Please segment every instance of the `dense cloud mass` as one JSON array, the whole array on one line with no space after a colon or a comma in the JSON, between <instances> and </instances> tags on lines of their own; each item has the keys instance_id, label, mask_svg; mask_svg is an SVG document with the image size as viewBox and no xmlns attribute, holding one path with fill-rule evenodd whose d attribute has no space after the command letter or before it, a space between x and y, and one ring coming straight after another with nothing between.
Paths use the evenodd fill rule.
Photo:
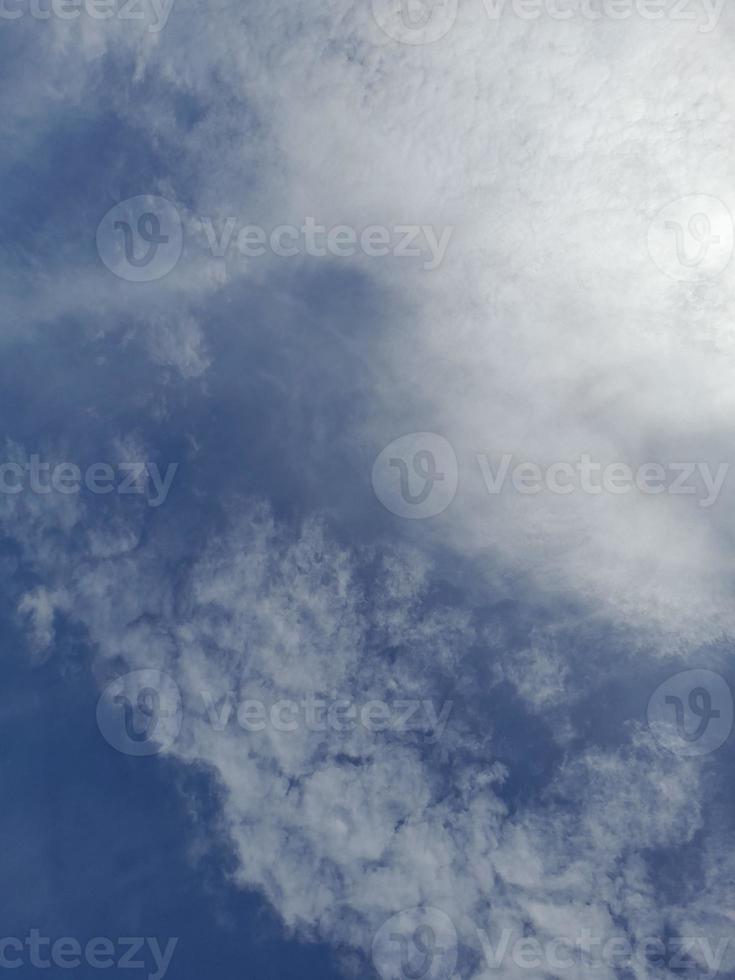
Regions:
<instances>
[{"instance_id":1,"label":"dense cloud mass","mask_svg":"<svg viewBox=\"0 0 735 980\"><path fill-rule=\"evenodd\" d=\"M491 962L505 934L574 944L583 932L632 944L629 963L596 962L598 978L676 976L669 958L642 952L644 938L699 937L686 954L694 976L735 975L731 745L726 734L708 755L673 753L647 724L647 701L669 676L691 669L729 676L733 622L731 438L735 280L722 213L735 208L731 174L733 12L705 2L654 19L645 3L627 4L628 17L589 13L606 5L497 3L436 4L433 43L418 44L392 3L174 1L173 7L143 3L144 19L23 15L3 25L2 111L9 135L4 163L2 405L7 422L3 458L26 491L0 493L5 604L32 669L68 656L67 630L81 631L100 692L128 671L164 671L181 693L181 723L161 758L208 775L218 808L206 832L233 853L236 882L268 899L288 934L332 944L345 975L369 976L372 938L392 914L427 905L450 917L459 939L457 977L528 977L518 956ZM425 520L403 520L385 503L370 471L382 450L408 433L441 434L457 479L441 511ZM167 274L135 281L115 273L117 205L135 198L163 200L180 222L180 251ZM711 224L688 232L721 250L699 277L695 259L673 269L658 240L685 213L666 206L693 198ZM81 492L33 489L33 458L78 466ZM546 955L533 976L588 977L589 964L577 958L560 966ZM312 701L345 703L342 715L320 716ZM358 230L353 239L326 237L336 225Z\"/></svg>"}]
</instances>

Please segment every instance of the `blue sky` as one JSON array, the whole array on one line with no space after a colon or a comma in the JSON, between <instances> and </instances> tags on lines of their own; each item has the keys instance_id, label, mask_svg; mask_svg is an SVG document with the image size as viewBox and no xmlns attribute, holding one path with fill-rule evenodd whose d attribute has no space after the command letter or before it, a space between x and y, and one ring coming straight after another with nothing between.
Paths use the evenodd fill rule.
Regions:
<instances>
[{"instance_id":1,"label":"blue sky","mask_svg":"<svg viewBox=\"0 0 735 980\"><path fill-rule=\"evenodd\" d=\"M6 137L0 164L0 345L0 620L3 642L0 974L20 952L16 976L98 976L88 954L75 969L31 963L27 936L111 941L117 974L123 937L174 943L167 977L473 980L597 976L602 980L735 977L731 449L734 202L730 169L731 13L715 3L665 4L658 19L644 0L557 4L262 2L111 3L103 20L90 0L65 8L10 0L0 10L0 100ZM152 946L132 975L154 976ZM577 955L583 934L596 939L591 961Z\"/></svg>"}]
</instances>

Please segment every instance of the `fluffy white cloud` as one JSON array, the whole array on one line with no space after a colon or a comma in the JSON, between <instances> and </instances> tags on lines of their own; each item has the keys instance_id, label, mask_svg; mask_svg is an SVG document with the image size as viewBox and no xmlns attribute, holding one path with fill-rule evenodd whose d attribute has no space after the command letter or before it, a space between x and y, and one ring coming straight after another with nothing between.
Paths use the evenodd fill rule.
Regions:
<instances>
[{"instance_id":1,"label":"fluffy white cloud","mask_svg":"<svg viewBox=\"0 0 735 980\"><path fill-rule=\"evenodd\" d=\"M434 572L412 552L388 547L383 559L339 547L318 522L308 522L297 536L275 522L266 506L240 503L196 563L176 582L164 573L166 558L153 541L117 558L79 557L72 573L53 559L27 556L48 582L70 578L74 583L64 611L87 626L101 686L125 669L156 668L170 672L181 688L184 705L182 732L169 751L186 763L207 764L222 787L225 831L239 858L239 880L263 891L291 928L366 950L380 922L397 909L429 903L445 910L457 924L469 968L483 974L480 928L493 944L504 928L521 937L528 922L540 938L571 937L588 927L601 939L663 935L668 909L659 905L640 852L686 844L702 826L701 769L655 747L649 735L638 732L626 748L586 750L569 756L541 798L510 811L500 790L509 770L498 762L497 748L459 701L444 737L436 743L408 733L377 733L366 728L282 731L271 723L254 732L237 723L236 707L249 698L271 705L285 699L345 697L360 705L374 699L433 698L437 703L452 693L452 675L466 673L471 686L480 676L468 653L476 639L469 608L462 613L427 600ZM366 566L385 582L375 595L359 583ZM509 958L499 975L512 977L519 967ZM493 696L486 697L486 725L492 726ZM445 652L435 663L433 649Z\"/></svg>"},{"instance_id":2,"label":"fluffy white cloud","mask_svg":"<svg viewBox=\"0 0 735 980\"><path fill-rule=\"evenodd\" d=\"M239 853L242 883L262 889L289 925L366 948L372 930L393 910L426 902L450 912L465 937L477 922L559 934L585 923L605 934L663 932L668 911L657 907L640 850L686 844L701 827L699 768L659 753L638 733L626 748L576 750L568 709L590 686L569 667L569 650L541 639L515 662L498 655L494 678L507 677L536 714L551 719L568 753L547 799L507 809L491 733L463 715L438 746L368 734L215 731L199 696L202 690L274 699L335 690L363 699L446 695L455 674L466 688L488 682L469 651L486 639L473 623L471 602L431 603L432 556L444 549L470 564L478 592L504 574L528 583L529 594L555 593L617 626L639 629L653 654L684 653L732 632L729 495L707 510L686 496L488 496L475 455L508 453L544 465L589 453L604 462L726 461L731 457L733 272L698 285L667 278L647 253L648 223L667 202L694 193L712 194L735 211L729 167L731 53L725 27L703 34L696 22L490 19L479 3L462 5L454 29L432 46L399 45L384 37L365 4L277 2L176 7L160 35L121 21L46 25L47 78L80 107L105 55L128 64L125 87L108 95L108 106L146 145L177 149L151 189L176 203L190 239L180 266L163 281L137 290L103 277L91 258L71 283L62 253L33 294L11 290L9 331L86 311L104 331L108 319L131 315L153 362L191 379L208 376L206 308L235 284L271 289L288 259L213 259L196 236L202 215L272 226L314 216L321 224L450 224L456 228L442 267L430 274L406 262L357 259L354 267L390 302L365 375L372 413L343 433L367 479L372 455L405 431L440 431L452 442L461 466L460 493L441 519L404 530L411 546L348 554L314 521L293 537L263 508L240 508L208 542L198 561L175 578L155 540L140 544L139 527L82 528L78 503L3 500L3 513L49 591L22 602L45 638L52 618L47 600L67 580L59 542L46 529L78 530L89 546L75 559L69 613L85 623L97 648L100 680L126 667L158 667L174 674L188 703L177 755L210 764L223 784L227 830ZM40 130L50 124L46 82L24 72L23 110ZM202 118L179 127L172 96L191 98ZM382 584L368 600L361 573ZM96 213L80 222L93 239ZM23 120L10 112L20 142ZM150 85L168 96L150 100Z\"/></svg>"},{"instance_id":3,"label":"fluffy white cloud","mask_svg":"<svg viewBox=\"0 0 735 980\"><path fill-rule=\"evenodd\" d=\"M733 209L726 133L733 120L722 87L731 75L726 11L711 31L703 20L588 17L522 19L508 7L497 20L479 3L462 5L452 30L434 44L415 46L393 42L377 27L369 5L254 3L236 15L229 4L173 9L163 32L150 34L145 23L111 21L47 25L61 50L79 55L89 81L98 69L100 48L134 60L135 73L111 103L146 139L176 142L193 179L185 196L172 174L151 192L168 193L181 210L192 241L179 268L154 288L136 293L148 304L175 306L186 324L186 299L205 300L235 276L261 281L287 260L272 256L245 263L239 254L214 260L194 228L204 215L222 223L229 216L269 227L313 216L326 226L410 223L456 226L444 264L431 274L399 261L356 260L362 271L396 296L370 383L381 410L365 429L374 452L406 430L440 430L454 444L463 472L461 492L440 528L450 547L497 557L531 573L540 585L572 589L616 615L696 644L731 629L729 561L723 541L731 528L730 488L710 510L688 497L587 496L487 499L475 454L508 452L543 465L589 453L604 462L728 461L730 446L733 278L728 268L706 283L677 282L661 272L647 252L648 223L669 200L708 193ZM107 312L127 291L91 279L82 292L55 281L30 300L38 318L52 302L73 309L93 295ZM194 99L202 116L192 127L177 126L168 101L144 98L145 84ZM191 332L176 363L185 374L199 373L207 362ZM153 357L170 361L171 345L155 326ZM66 96L81 85L76 75L59 81Z\"/></svg>"}]
</instances>

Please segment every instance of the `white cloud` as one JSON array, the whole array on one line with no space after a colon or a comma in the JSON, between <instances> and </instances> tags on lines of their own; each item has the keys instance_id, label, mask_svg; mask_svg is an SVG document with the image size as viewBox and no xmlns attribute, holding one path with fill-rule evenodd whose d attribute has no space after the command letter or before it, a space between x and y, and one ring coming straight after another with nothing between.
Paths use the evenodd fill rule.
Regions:
<instances>
[{"instance_id":1,"label":"white cloud","mask_svg":"<svg viewBox=\"0 0 735 980\"><path fill-rule=\"evenodd\" d=\"M224 825L239 857L238 877L245 886L263 890L290 928L367 950L373 932L392 911L425 903L444 909L479 958L475 928L518 930L530 920L540 936L565 935L588 925L604 937L623 935L617 922L624 919L631 936L663 929L667 909L658 907L639 855L642 849L683 845L702 827L700 769L657 748L641 732L626 749L582 751L563 764L545 798L510 813L498 792L507 770L498 764L492 740L485 740L482 757L475 762L477 737L460 702L446 740L432 747L410 737L375 734L358 727L352 731L249 732L231 722L220 732L212 724L201 692L211 692L218 707L230 690L240 699L346 695L359 701L402 695L440 697L456 671L474 671L467 655L474 633L459 624L457 611L431 603L431 629L420 629L432 573L411 551L387 549L385 586L370 602L359 583L362 565L374 558L340 548L318 522L308 522L298 536L277 524L265 506L240 506L177 586L162 573L164 558L153 543L117 558L77 561L67 612L85 624L95 650L100 685L125 669L159 668L175 676L184 697L184 727L171 752L183 761L208 764L223 787ZM370 638L385 628L399 654L392 663ZM36 569L52 582L66 573L51 560ZM452 653L435 664L430 660L435 647Z\"/></svg>"},{"instance_id":2,"label":"white cloud","mask_svg":"<svg viewBox=\"0 0 735 980\"><path fill-rule=\"evenodd\" d=\"M190 229L198 215L237 214L270 227L313 215L325 224L449 223L458 227L441 269L432 274L360 258L358 270L394 301L367 375L374 412L358 431L347 431L367 481L371 454L407 431L440 431L452 442L465 475L452 508L430 528L411 529L412 548L389 550L381 567L382 593L370 609L356 573L376 557L347 553L314 520L293 538L262 508L242 509L176 585L152 544L116 533L75 567L72 608L97 644L100 679L125 665L170 669L192 705L201 689L292 695L316 689L369 697L446 686L477 638L469 608L426 603L432 554L439 546L473 562L480 581L506 573L652 636L653 653L687 652L732 630L731 511L725 499L708 511L683 497L488 498L478 472L466 475L477 453L508 452L543 463L593 454L604 460L728 459L731 450L734 272L695 287L668 279L646 253L648 221L669 201L694 192L715 195L735 211L729 168L732 113L724 94L733 69L726 30L703 35L695 24L487 21L479 5L466 4L447 38L422 49L390 43L371 20L368 5L302 2L178 8L156 38L112 22L76 35L67 26L50 25L48 77L80 102L105 50L131 56L135 72L113 105L152 144L176 139L194 190L166 186ZM636 852L685 843L702 825L698 769L652 749L640 735L627 749L589 750L568 758L553 785L568 807L531 802L510 815L497 789L504 772L486 752L493 736L459 727L433 757L409 741L393 744L360 731L336 738L214 732L202 711L189 711L176 753L212 765L225 789L225 816L245 884L262 889L290 925L367 948L370 932L393 910L427 902L449 911L464 936L478 920L556 932L588 920L612 936L624 918L632 930L663 929L666 909L649 909L653 890ZM103 319L136 312L153 361L195 378L208 366L206 329L190 312L239 278L259 286L284 267L273 256L258 265L214 264L192 249L172 276L136 293L88 268L70 285L63 262L32 296L11 296L12 321L33 322L86 308ZM536 645L505 672L536 711L567 705L577 694L565 668L567 652ZM43 539L43 521L74 527L77 503L58 518L34 513L42 504L1 504L51 591L63 581L59 545ZM167 107L145 96L144 82L158 82L199 102L204 120L179 132ZM37 126L47 125L44 86L29 76L23 93ZM42 636L48 635L49 605L24 599Z\"/></svg>"}]
</instances>

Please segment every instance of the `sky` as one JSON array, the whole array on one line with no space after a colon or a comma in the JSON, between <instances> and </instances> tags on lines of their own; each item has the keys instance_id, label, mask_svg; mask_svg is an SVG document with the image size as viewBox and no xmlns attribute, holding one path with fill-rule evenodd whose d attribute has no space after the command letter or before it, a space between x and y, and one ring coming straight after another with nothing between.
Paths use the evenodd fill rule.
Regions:
<instances>
[{"instance_id":1,"label":"sky","mask_svg":"<svg viewBox=\"0 0 735 980\"><path fill-rule=\"evenodd\" d=\"M735 805L732 419L735 415L735 197L732 154L735 16L718 0L65 0L0 0L0 246L0 616L1 646L0 975L153 978L376 980L650 980L735 978Z\"/></svg>"}]
</instances>

